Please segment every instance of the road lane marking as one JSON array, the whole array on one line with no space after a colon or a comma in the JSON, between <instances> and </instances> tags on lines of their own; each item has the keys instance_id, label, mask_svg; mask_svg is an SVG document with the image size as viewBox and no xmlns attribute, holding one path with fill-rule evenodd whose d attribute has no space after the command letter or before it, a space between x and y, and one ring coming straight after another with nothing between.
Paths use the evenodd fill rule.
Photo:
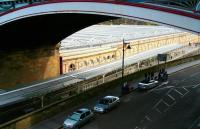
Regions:
<instances>
[{"instance_id":1,"label":"road lane marking","mask_svg":"<svg viewBox=\"0 0 200 129\"><path fill-rule=\"evenodd\" d=\"M198 73L194 73L189 76L192 77L193 77L199 74L200 74L200 72L196 72Z\"/></svg>"},{"instance_id":2,"label":"road lane marking","mask_svg":"<svg viewBox=\"0 0 200 129\"><path fill-rule=\"evenodd\" d=\"M168 84L168 80L167 82L164 82L161 84L148 91L148 93L152 92L153 90L157 89L162 86Z\"/></svg>"},{"instance_id":3,"label":"road lane marking","mask_svg":"<svg viewBox=\"0 0 200 129\"><path fill-rule=\"evenodd\" d=\"M149 118L150 117L146 115L145 118L149 121L153 121Z\"/></svg>"},{"instance_id":4,"label":"road lane marking","mask_svg":"<svg viewBox=\"0 0 200 129\"><path fill-rule=\"evenodd\" d=\"M149 91L148 93L150 93L154 91L164 90L165 89L174 88L174 86L165 86L167 87L160 88L156 88Z\"/></svg>"},{"instance_id":5,"label":"road lane marking","mask_svg":"<svg viewBox=\"0 0 200 129\"><path fill-rule=\"evenodd\" d=\"M162 112L166 112L169 109L170 105L168 104L163 99L161 99L156 103L156 105L153 107L157 112L159 112L160 114L162 114ZM163 110L159 109L159 104L161 106L161 104L164 104L165 109L162 109ZM164 111L163 111L164 110Z\"/></svg>"},{"instance_id":6,"label":"road lane marking","mask_svg":"<svg viewBox=\"0 0 200 129\"><path fill-rule=\"evenodd\" d=\"M166 95L171 98L171 99L175 101L175 100L176 99L169 94Z\"/></svg>"},{"instance_id":7,"label":"road lane marking","mask_svg":"<svg viewBox=\"0 0 200 129\"><path fill-rule=\"evenodd\" d=\"M200 120L200 115L192 124L188 129L193 129L195 126Z\"/></svg>"},{"instance_id":8,"label":"road lane marking","mask_svg":"<svg viewBox=\"0 0 200 129\"><path fill-rule=\"evenodd\" d=\"M182 96L184 95L179 91L175 89L174 90L174 91L181 95Z\"/></svg>"},{"instance_id":9,"label":"road lane marking","mask_svg":"<svg viewBox=\"0 0 200 129\"><path fill-rule=\"evenodd\" d=\"M196 85L191 88L195 88L199 86L200 86L200 83Z\"/></svg>"},{"instance_id":10,"label":"road lane marking","mask_svg":"<svg viewBox=\"0 0 200 129\"><path fill-rule=\"evenodd\" d=\"M184 97L188 92L189 94L189 90L184 87L181 87L187 92L184 93L182 97Z\"/></svg>"}]
</instances>

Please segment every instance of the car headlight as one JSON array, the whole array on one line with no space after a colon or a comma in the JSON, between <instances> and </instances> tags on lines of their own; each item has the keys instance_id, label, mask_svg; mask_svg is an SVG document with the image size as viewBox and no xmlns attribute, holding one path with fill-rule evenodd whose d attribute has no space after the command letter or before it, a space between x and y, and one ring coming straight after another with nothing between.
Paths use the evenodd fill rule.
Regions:
<instances>
[{"instance_id":1,"label":"car headlight","mask_svg":"<svg viewBox=\"0 0 200 129\"><path fill-rule=\"evenodd\" d=\"M104 109L103 108L99 108L100 111L104 111Z\"/></svg>"},{"instance_id":2,"label":"car headlight","mask_svg":"<svg viewBox=\"0 0 200 129\"><path fill-rule=\"evenodd\" d=\"M70 128L73 128L73 126L74 125L70 124L65 125Z\"/></svg>"}]
</instances>

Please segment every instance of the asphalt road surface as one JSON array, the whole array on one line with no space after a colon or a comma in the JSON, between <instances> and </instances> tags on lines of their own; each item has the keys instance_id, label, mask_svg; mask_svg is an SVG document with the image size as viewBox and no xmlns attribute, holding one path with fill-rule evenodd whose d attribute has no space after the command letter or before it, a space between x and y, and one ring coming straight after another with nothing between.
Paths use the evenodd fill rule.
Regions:
<instances>
[{"instance_id":1,"label":"asphalt road surface","mask_svg":"<svg viewBox=\"0 0 200 129\"><path fill-rule=\"evenodd\" d=\"M121 103L118 107L111 111L105 114L95 114L96 116L94 120L87 124L80 129L200 129L200 65L194 66L170 75L168 83L157 87L148 91L144 92L139 91L135 91L121 98Z\"/></svg>"}]
</instances>

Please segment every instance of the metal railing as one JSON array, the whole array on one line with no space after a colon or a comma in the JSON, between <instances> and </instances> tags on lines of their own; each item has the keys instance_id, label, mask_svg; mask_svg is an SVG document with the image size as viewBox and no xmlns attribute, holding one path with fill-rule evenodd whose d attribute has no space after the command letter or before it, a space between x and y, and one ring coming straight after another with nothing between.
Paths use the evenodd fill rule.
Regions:
<instances>
[{"instance_id":1,"label":"metal railing","mask_svg":"<svg viewBox=\"0 0 200 129\"><path fill-rule=\"evenodd\" d=\"M5 12L9 10L15 9L21 7L31 4L36 3L44 2L45 1L50 1L48 0L1 0L0 3L0 13Z\"/></svg>"},{"instance_id":2,"label":"metal railing","mask_svg":"<svg viewBox=\"0 0 200 129\"><path fill-rule=\"evenodd\" d=\"M192 11L192 13L199 11L197 9L196 11L199 2L200 0L102 0L103 2L106 1L108 2L119 1L134 3L149 4L153 5L157 5L161 7L172 8L172 9L176 9L184 11ZM52 1L50 0L0 0L0 13L5 12L9 10L14 9L25 6L30 4L42 2L47 1ZM84 0L86 1L88 0Z\"/></svg>"}]
</instances>

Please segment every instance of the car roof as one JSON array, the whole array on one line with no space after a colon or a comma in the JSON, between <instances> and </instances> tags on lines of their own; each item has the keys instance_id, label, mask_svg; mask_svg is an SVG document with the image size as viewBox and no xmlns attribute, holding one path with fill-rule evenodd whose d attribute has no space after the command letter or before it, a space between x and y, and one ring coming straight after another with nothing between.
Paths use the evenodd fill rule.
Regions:
<instances>
[{"instance_id":1,"label":"car roof","mask_svg":"<svg viewBox=\"0 0 200 129\"><path fill-rule=\"evenodd\" d=\"M117 98L115 96L107 96L103 97L106 99Z\"/></svg>"},{"instance_id":2,"label":"car roof","mask_svg":"<svg viewBox=\"0 0 200 129\"><path fill-rule=\"evenodd\" d=\"M90 110L86 108L80 108L82 109L78 109L75 113L77 113L81 114L86 112Z\"/></svg>"}]
</instances>

